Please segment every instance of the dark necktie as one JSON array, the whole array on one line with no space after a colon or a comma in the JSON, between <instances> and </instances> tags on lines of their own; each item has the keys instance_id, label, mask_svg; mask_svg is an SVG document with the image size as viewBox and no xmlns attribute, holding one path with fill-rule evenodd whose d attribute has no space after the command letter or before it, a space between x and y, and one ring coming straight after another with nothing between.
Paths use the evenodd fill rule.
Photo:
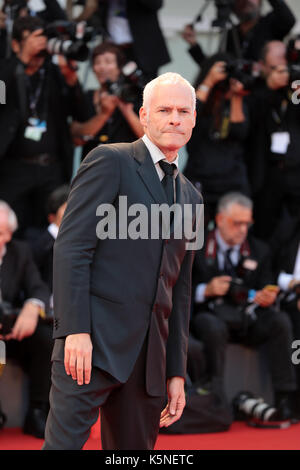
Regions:
<instances>
[{"instance_id":1,"label":"dark necktie","mask_svg":"<svg viewBox=\"0 0 300 470\"><path fill-rule=\"evenodd\" d=\"M174 203L174 188L173 175L176 168L176 164L170 164L160 159L159 164L162 170L164 171L165 175L161 182L164 188L167 198L168 204L171 205Z\"/></svg>"},{"instance_id":2,"label":"dark necktie","mask_svg":"<svg viewBox=\"0 0 300 470\"><path fill-rule=\"evenodd\" d=\"M228 275L232 277L236 277L236 270L231 260L231 254L233 250L231 247L229 250L228 248L224 254L224 272Z\"/></svg>"}]
</instances>

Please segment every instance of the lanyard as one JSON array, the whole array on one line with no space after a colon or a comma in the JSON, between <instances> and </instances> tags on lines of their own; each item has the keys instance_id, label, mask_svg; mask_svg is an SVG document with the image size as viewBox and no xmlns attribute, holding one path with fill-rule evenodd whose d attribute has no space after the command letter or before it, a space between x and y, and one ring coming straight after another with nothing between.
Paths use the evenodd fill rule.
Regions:
<instances>
[{"instance_id":1,"label":"lanyard","mask_svg":"<svg viewBox=\"0 0 300 470\"><path fill-rule=\"evenodd\" d=\"M42 93L44 83L45 79L45 69L43 68L39 70L39 78L37 86L35 90L32 90L32 84L30 80L30 77L27 77L27 84L29 92L29 103L30 113L32 117L38 117L37 112L37 105Z\"/></svg>"}]
</instances>

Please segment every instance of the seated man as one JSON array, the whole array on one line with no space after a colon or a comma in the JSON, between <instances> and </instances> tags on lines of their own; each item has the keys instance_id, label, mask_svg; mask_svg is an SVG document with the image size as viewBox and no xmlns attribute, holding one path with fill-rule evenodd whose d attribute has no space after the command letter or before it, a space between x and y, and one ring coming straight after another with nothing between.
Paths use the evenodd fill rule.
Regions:
<instances>
[{"instance_id":1,"label":"seated man","mask_svg":"<svg viewBox=\"0 0 300 470\"><path fill-rule=\"evenodd\" d=\"M253 238L248 232L252 219L252 200L238 193L228 193L219 200L216 218L216 229L208 233L204 249L196 254L193 274L194 296L194 310L191 322L191 332L205 343L206 356L211 379L223 380L226 343L229 341L255 347L266 343L275 399L275 405L282 421L292 417L289 401L290 394L296 387L294 373L291 361L291 352L292 334L290 320L284 312L276 311L273 307L279 288L271 285L272 278L268 248L264 243Z\"/></svg>"},{"instance_id":2,"label":"seated man","mask_svg":"<svg viewBox=\"0 0 300 470\"><path fill-rule=\"evenodd\" d=\"M0 201L0 252L1 284L0 339L6 341L6 348L7 358L17 358L29 376L29 395L30 403L24 426L24 432L43 439L46 419L48 411L48 398L50 387L50 361L53 344L52 339L52 325L45 319L45 313L49 299L49 292L47 287L41 279L28 246L23 242L12 239L13 232L17 229L17 221L15 213L4 201ZM16 319L13 325L11 321L16 314ZM5 412L5 403L3 407Z\"/></svg>"}]
</instances>

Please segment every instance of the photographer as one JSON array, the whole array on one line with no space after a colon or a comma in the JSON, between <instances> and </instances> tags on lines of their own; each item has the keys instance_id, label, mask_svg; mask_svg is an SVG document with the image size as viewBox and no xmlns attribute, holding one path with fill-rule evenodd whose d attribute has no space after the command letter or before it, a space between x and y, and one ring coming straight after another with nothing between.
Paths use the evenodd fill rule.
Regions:
<instances>
[{"instance_id":1,"label":"photographer","mask_svg":"<svg viewBox=\"0 0 300 470\"><path fill-rule=\"evenodd\" d=\"M253 102L250 107L253 125L251 129L248 148L249 154L249 176L253 192L254 203L255 235L268 242L286 210L292 216L298 216L300 205L300 156L299 152L300 138L300 107L292 101L291 77L290 70L285 51L285 45L277 41L272 41L264 46L262 52L261 63L265 84L253 98Z\"/></svg>"},{"instance_id":2,"label":"photographer","mask_svg":"<svg viewBox=\"0 0 300 470\"><path fill-rule=\"evenodd\" d=\"M52 336L52 323L45 318L45 312L48 308L50 292L41 279L28 245L23 242L11 239L17 227L17 219L15 214L4 201L0 201L0 267L1 271L0 339L6 341L6 347L7 357L17 359L20 363L29 377L29 405L24 424L24 432L43 439L46 419L49 407L48 398L50 387L50 362L53 345ZM1 387L6 386L2 379ZM5 412L5 402L3 407Z\"/></svg>"},{"instance_id":3,"label":"photographer","mask_svg":"<svg viewBox=\"0 0 300 470\"><path fill-rule=\"evenodd\" d=\"M289 316L291 320L293 328L293 340L300 340L300 219L298 214L298 218L290 219L289 224L285 224L280 241L280 247L278 251L274 252L273 261L278 285L281 290L279 297L281 309L285 311ZM294 365L296 373L297 383L297 390L294 394L294 411L296 416L300 418L300 365Z\"/></svg>"},{"instance_id":4,"label":"photographer","mask_svg":"<svg viewBox=\"0 0 300 470\"><path fill-rule=\"evenodd\" d=\"M93 54L93 70L100 85L100 89L94 90L90 90L86 93L85 112L85 118L84 122L78 122L74 121L71 126L71 131L75 142L81 143L87 141L83 148L83 157L91 150L99 144L121 142L132 142L143 135L143 129L138 116L138 112L141 104L142 89L130 84L128 85L120 81L121 77L121 70L124 64L125 60L123 55L119 48L109 43L103 43L94 49Z\"/></svg>"},{"instance_id":5,"label":"photographer","mask_svg":"<svg viewBox=\"0 0 300 470\"><path fill-rule=\"evenodd\" d=\"M79 120L83 107L83 95L74 69L63 56L59 56L59 67L53 64L51 56L46 53L47 38L43 33L43 22L35 17L23 17L14 22L12 47L15 54L9 59L4 60L0 65L0 79L6 83L7 103L0 108L0 133L1 139L0 160L0 196L10 204L17 214L20 228L19 236L28 236L25 232L29 227L35 232L47 225L44 209L49 194L62 183L68 183L72 175L73 161L73 149L68 120L70 116Z\"/></svg>"},{"instance_id":6,"label":"photographer","mask_svg":"<svg viewBox=\"0 0 300 470\"><path fill-rule=\"evenodd\" d=\"M281 40L288 34L295 24L295 17L284 0L267 0L272 8L271 12L264 16L261 15L262 0L235 0L231 6L232 10L239 20L239 24L230 28L228 32L226 51L236 57L242 57L249 60L258 61L261 49L266 42L273 40ZM196 36L189 24L183 30L183 38L191 45L189 52L197 63L201 64L204 57L200 46L196 41Z\"/></svg>"},{"instance_id":7,"label":"photographer","mask_svg":"<svg viewBox=\"0 0 300 470\"><path fill-rule=\"evenodd\" d=\"M188 159L184 173L201 191L205 196L206 222L214 218L217 201L221 195L229 191L237 191L249 194L248 182L246 170L244 145L249 131L249 120L247 107L244 97L246 93L243 84L228 72L228 64L232 62L230 56L223 54L218 54L205 61L196 85L197 105L197 121L190 140L187 145ZM239 78L247 80L247 76Z\"/></svg>"},{"instance_id":8,"label":"photographer","mask_svg":"<svg viewBox=\"0 0 300 470\"><path fill-rule=\"evenodd\" d=\"M205 247L196 254L193 271L193 281L194 303L191 324L191 333L205 344L206 357L211 379L223 379L226 343L230 341L252 347L266 345L275 398L275 407L279 409L282 420L291 419L290 394L296 387L290 356L292 336L291 325L287 315L274 309L273 305L276 299L279 288L271 285L270 255L267 246L247 233L252 223L252 203L250 199L238 193L229 193L220 199L216 219L216 229L207 234Z\"/></svg>"},{"instance_id":9,"label":"photographer","mask_svg":"<svg viewBox=\"0 0 300 470\"><path fill-rule=\"evenodd\" d=\"M44 0L45 8L38 11L31 10L28 5L28 0L5 0L2 9L0 12L0 58L8 57L8 53L7 48L7 28L10 29L14 21L19 17L32 16L36 15L44 21L47 22L52 22L58 20L67 20L66 15L64 11L56 0Z\"/></svg>"}]
</instances>

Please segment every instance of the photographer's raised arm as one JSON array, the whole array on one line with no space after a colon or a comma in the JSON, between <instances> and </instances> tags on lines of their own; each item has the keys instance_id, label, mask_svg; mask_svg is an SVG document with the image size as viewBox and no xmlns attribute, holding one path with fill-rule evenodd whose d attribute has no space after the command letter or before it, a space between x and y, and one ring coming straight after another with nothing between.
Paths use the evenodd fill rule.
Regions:
<instances>
[{"instance_id":1,"label":"photographer's raised arm","mask_svg":"<svg viewBox=\"0 0 300 470\"><path fill-rule=\"evenodd\" d=\"M226 79L227 75L225 71L225 62L221 61L217 61L211 68L207 74L203 81L198 87L196 91L196 95L198 99L203 102L206 102L211 91L214 86L221 81Z\"/></svg>"}]
</instances>

